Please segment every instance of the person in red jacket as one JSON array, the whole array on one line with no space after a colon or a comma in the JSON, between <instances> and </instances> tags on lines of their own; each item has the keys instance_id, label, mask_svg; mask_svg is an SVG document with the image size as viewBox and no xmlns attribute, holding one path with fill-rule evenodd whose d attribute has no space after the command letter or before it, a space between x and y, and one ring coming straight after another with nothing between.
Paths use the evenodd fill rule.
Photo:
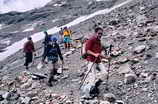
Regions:
<instances>
[{"instance_id":1,"label":"person in red jacket","mask_svg":"<svg viewBox=\"0 0 158 104\"><path fill-rule=\"evenodd\" d=\"M33 52L35 52L34 44L31 37L28 37L28 41L24 44L24 49L25 57L25 61L24 65L26 68L27 69L28 69L28 65L32 62L33 56Z\"/></svg>"},{"instance_id":2,"label":"person in red jacket","mask_svg":"<svg viewBox=\"0 0 158 104\"><path fill-rule=\"evenodd\" d=\"M103 55L101 53L103 50L103 46L101 44L101 38L103 34L103 29L99 27L95 29L95 32L93 36L88 40L87 39L86 46L86 50L85 48L87 55L86 59L88 62L88 70L91 70L92 72L93 78L95 78L91 80L93 81L92 83L94 82L96 78L96 73L97 75L96 70L97 66L100 70L102 75L103 74L107 74L107 71L103 63L101 63L101 59L104 58L110 59L110 57Z\"/></svg>"}]
</instances>

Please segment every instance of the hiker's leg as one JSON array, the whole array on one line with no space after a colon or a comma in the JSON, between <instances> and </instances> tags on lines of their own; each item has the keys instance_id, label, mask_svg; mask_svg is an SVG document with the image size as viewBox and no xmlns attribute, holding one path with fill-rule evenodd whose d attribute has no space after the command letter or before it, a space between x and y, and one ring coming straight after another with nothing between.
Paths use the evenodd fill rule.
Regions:
<instances>
[{"instance_id":1,"label":"hiker's leg","mask_svg":"<svg viewBox=\"0 0 158 104\"><path fill-rule=\"evenodd\" d=\"M46 47L44 47L44 51L42 57L42 62L44 62L46 58Z\"/></svg>"},{"instance_id":2,"label":"hiker's leg","mask_svg":"<svg viewBox=\"0 0 158 104\"><path fill-rule=\"evenodd\" d=\"M88 62L88 73L91 69L91 74L90 72L89 76L91 80L90 84L91 83L95 83L96 75L96 70L95 72L96 69L95 68L96 64L92 62Z\"/></svg>"},{"instance_id":3,"label":"hiker's leg","mask_svg":"<svg viewBox=\"0 0 158 104\"><path fill-rule=\"evenodd\" d=\"M104 64L103 63L99 63L98 66L100 70L100 73L105 74L107 74L107 70Z\"/></svg>"},{"instance_id":4,"label":"hiker's leg","mask_svg":"<svg viewBox=\"0 0 158 104\"><path fill-rule=\"evenodd\" d=\"M99 63L98 66L100 70L100 71L97 75L98 78L102 80L104 80L106 78L108 73L107 72L105 65L103 63Z\"/></svg>"},{"instance_id":5,"label":"hiker's leg","mask_svg":"<svg viewBox=\"0 0 158 104\"><path fill-rule=\"evenodd\" d=\"M54 75L55 75L59 74L57 73L58 67L58 62L55 62L54 65Z\"/></svg>"},{"instance_id":6,"label":"hiker's leg","mask_svg":"<svg viewBox=\"0 0 158 104\"><path fill-rule=\"evenodd\" d=\"M25 53L25 62L24 67L25 65L26 69L28 69L29 61L30 63L30 58L29 53Z\"/></svg>"},{"instance_id":7,"label":"hiker's leg","mask_svg":"<svg viewBox=\"0 0 158 104\"><path fill-rule=\"evenodd\" d=\"M49 65L50 69L49 72L50 70L49 75L48 84L52 85L52 83L51 83L54 78L54 66L52 62L50 66L50 62Z\"/></svg>"}]
</instances>

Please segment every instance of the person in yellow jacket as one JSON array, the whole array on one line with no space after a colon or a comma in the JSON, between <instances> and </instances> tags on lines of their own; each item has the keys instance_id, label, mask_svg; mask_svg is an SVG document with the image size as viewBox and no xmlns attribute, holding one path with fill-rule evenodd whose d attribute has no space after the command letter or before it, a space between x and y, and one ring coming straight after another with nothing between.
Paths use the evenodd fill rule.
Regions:
<instances>
[{"instance_id":1,"label":"person in yellow jacket","mask_svg":"<svg viewBox=\"0 0 158 104\"><path fill-rule=\"evenodd\" d=\"M70 49L71 45L71 39L72 31L66 27L64 27L63 32L64 40L63 40L65 45L65 49Z\"/></svg>"}]
</instances>

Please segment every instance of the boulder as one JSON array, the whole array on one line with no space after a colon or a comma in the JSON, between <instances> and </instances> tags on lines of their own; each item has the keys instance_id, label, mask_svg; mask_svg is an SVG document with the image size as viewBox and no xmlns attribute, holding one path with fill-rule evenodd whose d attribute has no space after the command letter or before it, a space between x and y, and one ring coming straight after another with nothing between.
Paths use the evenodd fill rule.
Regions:
<instances>
[{"instance_id":1,"label":"boulder","mask_svg":"<svg viewBox=\"0 0 158 104\"><path fill-rule=\"evenodd\" d=\"M144 45L139 45L141 46L138 46L134 49L134 53L138 54L143 52L144 50L145 52L146 46Z\"/></svg>"},{"instance_id":2,"label":"boulder","mask_svg":"<svg viewBox=\"0 0 158 104\"><path fill-rule=\"evenodd\" d=\"M118 63L123 64L129 61L130 60L126 57L120 57L118 61Z\"/></svg>"},{"instance_id":3,"label":"boulder","mask_svg":"<svg viewBox=\"0 0 158 104\"><path fill-rule=\"evenodd\" d=\"M100 101L100 104L110 104L110 102L106 101Z\"/></svg>"},{"instance_id":4,"label":"boulder","mask_svg":"<svg viewBox=\"0 0 158 104\"><path fill-rule=\"evenodd\" d=\"M116 100L115 104L126 104L121 100Z\"/></svg>"},{"instance_id":5,"label":"boulder","mask_svg":"<svg viewBox=\"0 0 158 104\"><path fill-rule=\"evenodd\" d=\"M133 72L131 69L129 64L127 63L122 65L121 65L118 70L119 75L120 74L124 74L128 73Z\"/></svg>"},{"instance_id":6,"label":"boulder","mask_svg":"<svg viewBox=\"0 0 158 104\"><path fill-rule=\"evenodd\" d=\"M107 93L103 95L103 99L106 101L111 102L109 103L114 102L116 101L116 98L114 94L110 93Z\"/></svg>"},{"instance_id":7,"label":"boulder","mask_svg":"<svg viewBox=\"0 0 158 104\"><path fill-rule=\"evenodd\" d=\"M124 83L127 84L131 84L136 82L136 75L131 73L127 74L125 74Z\"/></svg>"},{"instance_id":8,"label":"boulder","mask_svg":"<svg viewBox=\"0 0 158 104\"><path fill-rule=\"evenodd\" d=\"M22 104L30 104L31 98L27 97L21 97L20 99Z\"/></svg>"},{"instance_id":9,"label":"boulder","mask_svg":"<svg viewBox=\"0 0 158 104\"><path fill-rule=\"evenodd\" d=\"M32 85L32 79L29 79L26 83L22 84L21 87L23 89L27 89L31 87Z\"/></svg>"},{"instance_id":10,"label":"boulder","mask_svg":"<svg viewBox=\"0 0 158 104\"><path fill-rule=\"evenodd\" d=\"M155 54L155 58L158 59L158 52L156 53Z\"/></svg>"}]
</instances>

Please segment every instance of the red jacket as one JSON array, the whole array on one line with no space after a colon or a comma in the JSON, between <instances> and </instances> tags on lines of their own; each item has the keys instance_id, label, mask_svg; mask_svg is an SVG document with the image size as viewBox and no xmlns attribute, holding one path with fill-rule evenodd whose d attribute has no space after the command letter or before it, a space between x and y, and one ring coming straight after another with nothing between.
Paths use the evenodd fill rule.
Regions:
<instances>
[{"instance_id":1,"label":"red jacket","mask_svg":"<svg viewBox=\"0 0 158 104\"><path fill-rule=\"evenodd\" d=\"M95 34L94 36L92 36L88 41L87 39L86 46L86 51L90 50L91 51L95 53L100 53L101 55L102 49L101 42L96 36ZM88 60L86 61L91 61L91 62L100 63L101 61L101 59L99 58L96 60L96 59L97 58L91 55L88 55L86 59ZM97 62L94 61L97 60L95 61Z\"/></svg>"},{"instance_id":2,"label":"red jacket","mask_svg":"<svg viewBox=\"0 0 158 104\"><path fill-rule=\"evenodd\" d=\"M34 44L32 41L29 41L25 43L24 46L24 52L26 53L30 52L34 52L35 51Z\"/></svg>"}]
</instances>

